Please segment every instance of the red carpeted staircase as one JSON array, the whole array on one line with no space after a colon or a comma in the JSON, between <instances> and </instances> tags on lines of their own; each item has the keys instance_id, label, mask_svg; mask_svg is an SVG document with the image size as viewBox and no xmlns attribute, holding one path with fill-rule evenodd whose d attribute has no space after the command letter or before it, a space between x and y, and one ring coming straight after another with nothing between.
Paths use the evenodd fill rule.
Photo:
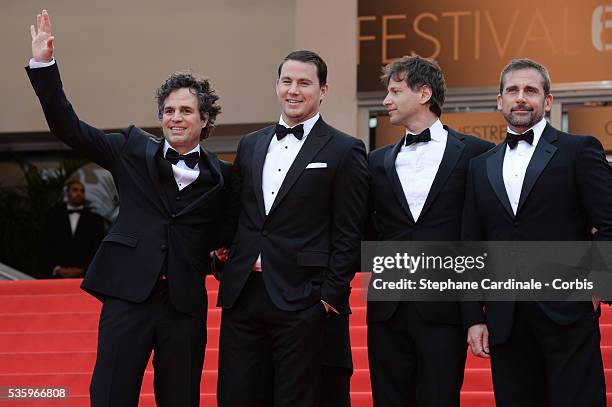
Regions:
<instances>
[{"instance_id":1,"label":"red carpeted staircase","mask_svg":"<svg viewBox=\"0 0 612 407\"><path fill-rule=\"evenodd\" d=\"M0 397L6 396L6 387L37 387L41 388L62 387L69 389L69 397L65 399L35 401L31 399L19 401L0 400L0 407L23 407L33 405L77 407L89 405L88 388L95 357L97 330L100 302L79 289L80 280L35 280L29 281L0 282ZM359 275L353 283L351 333L355 371L352 379L351 394L354 407L372 406L371 400L366 345L365 300L361 293ZM218 284L211 276L207 278L209 296L208 327L208 341L201 387L201 406L215 406L216 373L220 310L215 307ZM468 357L461 405L471 407L488 407L494 405L490 371L488 361ZM612 310L606 305L601 320L602 350L605 366L612 366ZM153 394L153 373L150 363L145 374L139 406L155 406ZM612 383L612 369L606 369L607 383ZM612 393L608 393L608 400L612 403Z\"/></svg>"}]
</instances>

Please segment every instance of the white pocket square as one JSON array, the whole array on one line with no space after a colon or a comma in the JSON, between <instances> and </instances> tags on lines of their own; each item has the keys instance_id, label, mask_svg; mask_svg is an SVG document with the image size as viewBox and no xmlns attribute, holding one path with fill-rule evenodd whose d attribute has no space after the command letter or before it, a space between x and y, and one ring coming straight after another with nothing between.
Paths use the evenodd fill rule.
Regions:
<instances>
[{"instance_id":1,"label":"white pocket square","mask_svg":"<svg viewBox=\"0 0 612 407\"><path fill-rule=\"evenodd\" d=\"M323 168L327 168L327 163L317 162L312 162L307 165L306 169Z\"/></svg>"}]
</instances>

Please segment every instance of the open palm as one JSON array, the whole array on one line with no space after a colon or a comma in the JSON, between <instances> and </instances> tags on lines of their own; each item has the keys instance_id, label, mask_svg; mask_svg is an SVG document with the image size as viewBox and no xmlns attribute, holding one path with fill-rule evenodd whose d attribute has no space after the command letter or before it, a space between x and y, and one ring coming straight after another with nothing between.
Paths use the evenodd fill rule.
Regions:
<instances>
[{"instance_id":1,"label":"open palm","mask_svg":"<svg viewBox=\"0 0 612 407\"><path fill-rule=\"evenodd\" d=\"M33 24L30 27L32 42L32 55L35 60L39 62L46 62L51 61L53 54L53 45L54 37L52 34L50 19L46 10L37 15L36 29Z\"/></svg>"}]
</instances>

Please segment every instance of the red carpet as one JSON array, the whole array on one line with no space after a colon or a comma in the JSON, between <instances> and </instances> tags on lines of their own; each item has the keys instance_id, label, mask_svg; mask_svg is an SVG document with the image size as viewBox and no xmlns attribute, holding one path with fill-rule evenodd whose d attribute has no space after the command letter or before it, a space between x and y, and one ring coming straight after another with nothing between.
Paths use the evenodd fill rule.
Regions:
<instances>
[{"instance_id":1,"label":"red carpet","mask_svg":"<svg viewBox=\"0 0 612 407\"><path fill-rule=\"evenodd\" d=\"M70 397L66 400L12 401L0 400L0 407L23 407L33 405L76 407L89 405L88 388L95 357L98 318L100 307L99 302L79 289L80 280L41 280L33 281L0 282L0 387L69 387ZM371 406L371 399L366 346L365 303L357 276L354 286L351 303L354 313L351 318L351 333L355 371L352 380L352 399L354 407ZM216 373L220 311L215 306L218 283L209 277L207 281L210 308L208 315L208 344L201 388L201 406L206 407L215 406ZM468 357L462 396L462 406L475 407L494 406L489 361ZM602 350L605 366L612 366L612 310L606 306L601 318ZM152 369L149 364L143 385L140 406L154 406ZM606 382L612 384L612 369L606 369ZM608 401L612 404L612 393L608 393Z\"/></svg>"}]
</instances>

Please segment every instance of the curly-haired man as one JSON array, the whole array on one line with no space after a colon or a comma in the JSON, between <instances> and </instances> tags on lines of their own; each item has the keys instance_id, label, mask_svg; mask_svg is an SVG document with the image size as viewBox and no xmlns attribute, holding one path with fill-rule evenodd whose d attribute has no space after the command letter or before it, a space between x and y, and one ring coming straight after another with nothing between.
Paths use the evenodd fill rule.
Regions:
<instances>
[{"instance_id":1,"label":"curly-haired man","mask_svg":"<svg viewBox=\"0 0 612 407\"><path fill-rule=\"evenodd\" d=\"M203 277L208 268L207 253L221 243L217 223L226 204L226 188L230 167L199 146L200 139L209 136L220 108L216 103L218 98L208 81L187 73L174 73L156 91L163 136L161 140L132 125L118 133L107 134L79 120L63 91L58 69L53 56L53 37L48 13L44 10L37 18L37 27L31 26L33 58L26 69L44 111L51 132L67 144L111 172L118 188L121 204L119 217L104 240L90 265L82 287L103 301L99 329L97 357L90 389L92 406L137 406L144 372L152 349L153 356L155 397L158 406L199 406L200 384L206 340L206 296Z\"/></svg>"}]
</instances>

